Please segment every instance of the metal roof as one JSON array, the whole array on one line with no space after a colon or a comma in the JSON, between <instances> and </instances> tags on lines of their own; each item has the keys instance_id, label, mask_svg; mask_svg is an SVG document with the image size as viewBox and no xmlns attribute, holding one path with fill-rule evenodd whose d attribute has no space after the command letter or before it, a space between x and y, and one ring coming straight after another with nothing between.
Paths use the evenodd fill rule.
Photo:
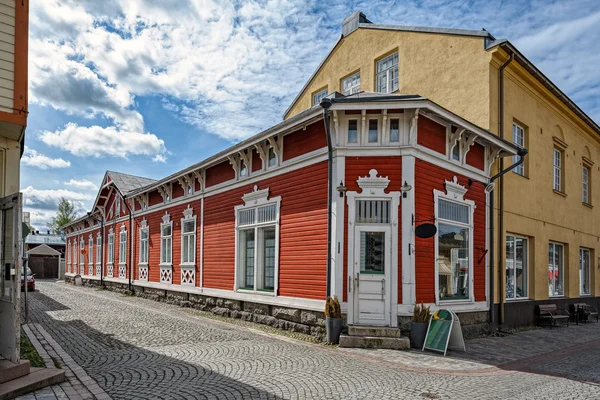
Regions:
<instances>
[{"instance_id":1,"label":"metal roof","mask_svg":"<svg viewBox=\"0 0 600 400\"><path fill-rule=\"evenodd\" d=\"M113 171L107 171L108 176L110 177L112 181L124 195L142 187L147 186L157 181L156 180L148 178L131 175L117 172Z\"/></svg>"},{"instance_id":2,"label":"metal roof","mask_svg":"<svg viewBox=\"0 0 600 400\"><path fill-rule=\"evenodd\" d=\"M388 30L412 32L441 34L465 36L486 37L493 39L493 37L489 32L484 29L480 30L454 29L454 28L425 27L379 24L359 23L358 28Z\"/></svg>"},{"instance_id":3,"label":"metal roof","mask_svg":"<svg viewBox=\"0 0 600 400\"><path fill-rule=\"evenodd\" d=\"M26 237L25 242L27 244L43 244L63 246L65 245L65 237L61 235L47 234L33 234L31 233Z\"/></svg>"}]
</instances>

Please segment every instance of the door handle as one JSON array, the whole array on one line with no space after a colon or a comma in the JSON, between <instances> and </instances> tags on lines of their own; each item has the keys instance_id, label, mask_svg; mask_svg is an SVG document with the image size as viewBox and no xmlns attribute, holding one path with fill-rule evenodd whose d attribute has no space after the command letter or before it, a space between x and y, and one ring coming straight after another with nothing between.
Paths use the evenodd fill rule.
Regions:
<instances>
[{"instance_id":1,"label":"door handle","mask_svg":"<svg viewBox=\"0 0 600 400\"><path fill-rule=\"evenodd\" d=\"M360 280L359 278L360 276L358 272L356 275L355 281L356 285L357 288L359 286Z\"/></svg>"},{"instance_id":2,"label":"door handle","mask_svg":"<svg viewBox=\"0 0 600 400\"><path fill-rule=\"evenodd\" d=\"M348 292L352 292L352 277L350 276L348 276Z\"/></svg>"},{"instance_id":3,"label":"door handle","mask_svg":"<svg viewBox=\"0 0 600 400\"><path fill-rule=\"evenodd\" d=\"M384 300L385 292L385 279L382 279L381 283L382 283L381 295L382 297L381 299L384 303L385 299Z\"/></svg>"}]
</instances>

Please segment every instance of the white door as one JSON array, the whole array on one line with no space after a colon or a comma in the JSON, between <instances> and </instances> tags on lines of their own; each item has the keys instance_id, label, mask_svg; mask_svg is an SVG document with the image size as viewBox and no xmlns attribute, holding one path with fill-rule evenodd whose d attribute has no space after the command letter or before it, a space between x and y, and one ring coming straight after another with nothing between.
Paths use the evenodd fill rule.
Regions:
<instances>
[{"instance_id":1,"label":"white door","mask_svg":"<svg viewBox=\"0 0 600 400\"><path fill-rule=\"evenodd\" d=\"M353 273L354 285L354 324L386 326L391 325L390 305L391 301L391 241L391 230L389 226L381 226L372 225L368 226L356 226L354 234L354 269Z\"/></svg>"}]
</instances>

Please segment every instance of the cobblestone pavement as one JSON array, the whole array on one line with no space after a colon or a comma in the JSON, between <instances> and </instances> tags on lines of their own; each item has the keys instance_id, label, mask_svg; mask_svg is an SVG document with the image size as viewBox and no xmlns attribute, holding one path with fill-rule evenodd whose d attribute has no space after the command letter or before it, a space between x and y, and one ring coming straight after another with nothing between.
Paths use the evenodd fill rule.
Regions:
<instances>
[{"instance_id":1,"label":"cobblestone pavement","mask_svg":"<svg viewBox=\"0 0 600 400\"><path fill-rule=\"evenodd\" d=\"M59 358L71 358L102 392L114 399L243 399L247 398L266 399L294 398L303 399L418 399L429 398L452 399L600 399L600 386L576 380L594 380L600 368L595 361L600 354L585 351L585 358L567 354L546 371L524 372L518 370L515 359L498 362L483 362L477 359L442 358L436 355L411 352L350 351L306 343L198 316L189 310L163 303L86 288L78 288L60 283L38 282L39 291L30 296L30 322L33 327L41 327L55 342L55 347L65 351ZM577 375L577 379L566 379L556 375L575 376L571 373L584 365L595 373ZM583 349L587 342L574 343ZM546 357L538 352L533 357ZM90 398L103 396L91 393Z\"/></svg>"}]
</instances>

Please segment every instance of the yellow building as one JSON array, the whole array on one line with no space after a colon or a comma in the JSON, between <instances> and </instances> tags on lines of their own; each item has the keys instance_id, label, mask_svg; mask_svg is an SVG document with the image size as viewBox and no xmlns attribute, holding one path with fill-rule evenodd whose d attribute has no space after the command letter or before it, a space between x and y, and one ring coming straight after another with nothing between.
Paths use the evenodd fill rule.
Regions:
<instances>
[{"instance_id":1,"label":"yellow building","mask_svg":"<svg viewBox=\"0 0 600 400\"><path fill-rule=\"evenodd\" d=\"M494 322L510 326L534 324L537 304L551 303L568 310L577 302L599 307L600 275L595 272L600 263L597 253L600 248L600 215L592 209L600 204L600 195L595 183L600 177L600 127L542 73L507 40L497 40L487 31L414 27L373 24L359 11L343 20L341 36L286 111L285 120L319 103L324 96L337 92L348 95L360 91L386 93L417 94L428 98L460 116L529 150L525 163L497 179L494 193L494 241L488 244L488 274L488 298L495 298L489 309ZM494 167L499 171L511 165L499 158Z\"/></svg>"},{"instance_id":2,"label":"yellow building","mask_svg":"<svg viewBox=\"0 0 600 400\"><path fill-rule=\"evenodd\" d=\"M0 0L0 236L0 320L0 356L17 363L19 355L20 321L20 262L22 254L20 177L20 160L24 150L24 140L28 109L28 77L27 73L28 47L28 0Z\"/></svg>"}]
</instances>

